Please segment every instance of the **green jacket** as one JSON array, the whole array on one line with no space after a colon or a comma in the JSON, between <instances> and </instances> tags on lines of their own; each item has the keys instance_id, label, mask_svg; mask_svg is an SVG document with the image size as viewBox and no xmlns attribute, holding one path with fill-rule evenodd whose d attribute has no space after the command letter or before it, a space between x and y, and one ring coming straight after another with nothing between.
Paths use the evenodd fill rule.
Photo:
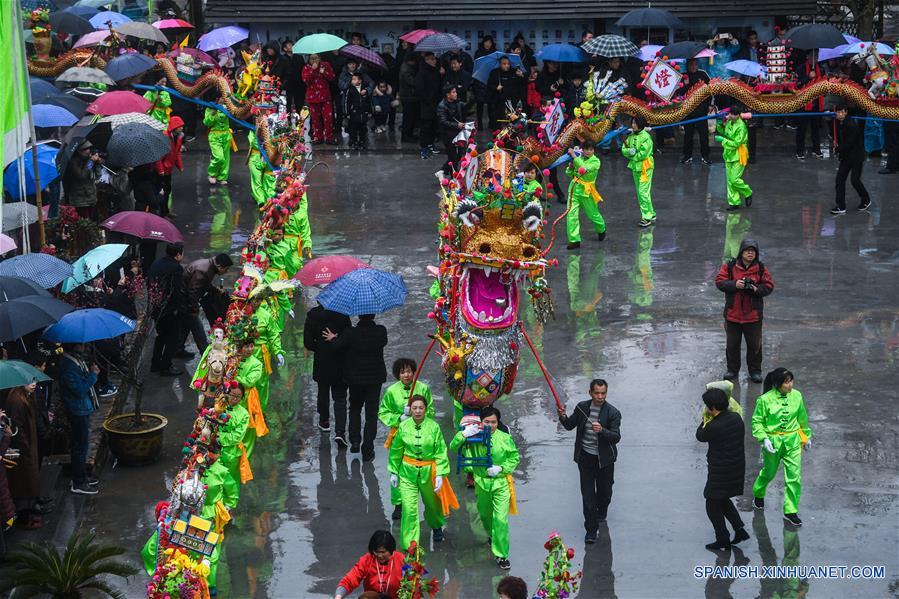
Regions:
<instances>
[{"instance_id":1,"label":"green jacket","mask_svg":"<svg viewBox=\"0 0 899 599\"><path fill-rule=\"evenodd\" d=\"M238 383L248 390L256 387L263 376L265 376L263 363L252 354L243 359L240 363L235 377Z\"/></svg>"},{"instance_id":2,"label":"green jacket","mask_svg":"<svg viewBox=\"0 0 899 599\"><path fill-rule=\"evenodd\" d=\"M649 169L654 168L654 144L650 133L644 129L638 133L633 133L629 135L622 146L621 151L622 155L628 159L628 167L633 171L641 171L643 167L643 161L649 158L650 162Z\"/></svg>"},{"instance_id":3,"label":"green jacket","mask_svg":"<svg viewBox=\"0 0 899 599\"><path fill-rule=\"evenodd\" d=\"M486 468L481 466L472 468L476 485L483 490L490 491L497 485L507 485L506 475L512 474L520 461L520 454L514 441L510 435L500 430L491 432L491 456L493 465L502 467L502 473L495 477L489 477L486 473ZM466 457L482 457L486 455L486 447L482 442L465 446L465 437L460 430L451 441L450 449L457 451L464 446Z\"/></svg>"},{"instance_id":4,"label":"green jacket","mask_svg":"<svg viewBox=\"0 0 899 599\"><path fill-rule=\"evenodd\" d=\"M296 248L295 238L299 237L302 243L302 248L307 248L310 253L312 250L312 245L311 228L308 216L308 199L306 194L304 194L299 204L294 212L292 212L284 227L284 234L292 243Z\"/></svg>"},{"instance_id":5,"label":"green jacket","mask_svg":"<svg viewBox=\"0 0 899 599\"><path fill-rule=\"evenodd\" d=\"M269 300L265 300L257 309L254 314L257 320L257 329L259 336L256 341L257 350L262 344L267 345L273 365L275 361L275 357L279 354L283 354L277 316L272 311L269 305ZM254 354L257 358L261 360L261 355Z\"/></svg>"},{"instance_id":6,"label":"green jacket","mask_svg":"<svg viewBox=\"0 0 899 599\"><path fill-rule=\"evenodd\" d=\"M748 139L748 129L743 119L736 119L732 120L726 120L717 124L716 128L717 134L715 139L722 144L723 152L723 160L726 162L739 162L739 156L738 151L741 146L746 144Z\"/></svg>"},{"instance_id":7,"label":"green jacket","mask_svg":"<svg viewBox=\"0 0 899 599\"><path fill-rule=\"evenodd\" d=\"M523 188L526 193L533 194L538 189L543 190L543 187L536 179L531 181L525 181L523 187Z\"/></svg>"},{"instance_id":8,"label":"green jacket","mask_svg":"<svg viewBox=\"0 0 899 599\"><path fill-rule=\"evenodd\" d=\"M573 179L576 177L584 183L595 183L601 164L600 160L595 154L588 159L583 156L575 157L565 171L566 175L572 179L569 185L569 197L574 199L586 198L592 196L579 184ZM582 176L577 173L582 166L586 170Z\"/></svg>"},{"instance_id":9,"label":"green jacket","mask_svg":"<svg viewBox=\"0 0 899 599\"><path fill-rule=\"evenodd\" d=\"M222 136L227 135L229 139L231 138L230 127L230 123L228 117L223 113L216 109L210 108L206 108L204 113L203 124L208 127L210 136Z\"/></svg>"},{"instance_id":10,"label":"green jacket","mask_svg":"<svg viewBox=\"0 0 899 599\"><path fill-rule=\"evenodd\" d=\"M404 409L410 396L408 388L400 381L396 381L386 389L381 400L378 413L379 420L388 427L398 426L404 413ZM413 395L421 395L426 399L427 407L426 416L433 419L435 415L431 391L427 384L416 380Z\"/></svg>"},{"instance_id":11,"label":"green jacket","mask_svg":"<svg viewBox=\"0 0 899 599\"><path fill-rule=\"evenodd\" d=\"M413 481L418 481L418 469L403 461L404 456L421 461L434 461L436 465L436 475L444 476L449 474L450 470L446 444L439 426L435 420L426 417L419 426L415 422L412 417L400 423L389 451L388 462L388 471L405 479Z\"/></svg>"},{"instance_id":12,"label":"green jacket","mask_svg":"<svg viewBox=\"0 0 899 599\"><path fill-rule=\"evenodd\" d=\"M297 253L295 243L288 238L286 237L276 243L271 243L266 249L270 262L270 269L286 271L287 278L292 278L302 266L302 261L301 256Z\"/></svg>"},{"instance_id":13,"label":"green jacket","mask_svg":"<svg viewBox=\"0 0 899 599\"><path fill-rule=\"evenodd\" d=\"M778 437L780 433L790 433L801 429L808 439L812 437L807 413L801 393L795 389L785 395L775 388L760 396L757 400L752 419L752 434L760 443L769 437Z\"/></svg>"},{"instance_id":14,"label":"green jacket","mask_svg":"<svg viewBox=\"0 0 899 599\"><path fill-rule=\"evenodd\" d=\"M172 105L170 94L165 91L148 91L142 96L153 105L149 113L150 116L164 124L168 125L169 119L169 114L168 110Z\"/></svg>"}]
</instances>

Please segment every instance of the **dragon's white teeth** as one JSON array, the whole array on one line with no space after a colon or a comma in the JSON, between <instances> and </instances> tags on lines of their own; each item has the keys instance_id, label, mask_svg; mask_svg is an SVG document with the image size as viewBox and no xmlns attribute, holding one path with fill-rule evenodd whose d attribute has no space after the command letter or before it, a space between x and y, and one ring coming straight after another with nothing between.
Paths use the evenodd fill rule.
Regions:
<instances>
[{"instance_id":1,"label":"dragon's white teeth","mask_svg":"<svg viewBox=\"0 0 899 599\"><path fill-rule=\"evenodd\" d=\"M485 322L487 317L485 311L484 312L483 310L478 313L478 320L482 322Z\"/></svg>"}]
</instances>

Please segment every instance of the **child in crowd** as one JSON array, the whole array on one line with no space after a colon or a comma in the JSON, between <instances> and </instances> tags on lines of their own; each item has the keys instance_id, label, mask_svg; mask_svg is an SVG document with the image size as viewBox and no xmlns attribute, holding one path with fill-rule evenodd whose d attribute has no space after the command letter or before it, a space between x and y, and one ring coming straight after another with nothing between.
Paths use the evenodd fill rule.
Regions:
<instances>
[{"instance_id":1,"label":"child in crowd","mask_svg":"<svg viewBox=\"0 0 899 599\"><path fill-rule=\"evenodd\" d=\"M541 96L536 86L536 82L540 72L538 67L532 66L529 72L526 95L527 113L532 116L540 115L541 101Z\"/></svg>"},{"instance_id":2,"label":"child in crowd","mask_svg":"<svg viewBox=\"0 0 899 599\"><path fill-rule=\"evenodd\" d=\"M527 193L537 193L536 190L540 189L539 196L542 198L544 192L543 187L537 180L537 167L534 163L530 162L523 167L524 188Z\"/></svg>"},{"instance_id":3,"label":"child in crowd","mask_svg":"<svg viewBox=\"0 0 899 599\"><path fill-rule=\"evenodd\" d=\"M362 150L366 148L367 142L366 126L372 111L372 101L368 94L368 90L363 85L362 75L354 72L351 77L351 84L344 94L344 113L349 122L349 145L351 149Z\"/></svg>"},{"instance_id":4,"label":"child in crowd","mask_svg":"<svg viewBox=\"0 0 899 599\"><path fill-rule=\"evenodd\" d=\"M371 101L372 103L374 123L372 130L377 133L383 133L388 131L387 121L395 113L397 101L394 94L393 88L385 81L380 81L375 87Z\"/></svg>"}]
</instances>

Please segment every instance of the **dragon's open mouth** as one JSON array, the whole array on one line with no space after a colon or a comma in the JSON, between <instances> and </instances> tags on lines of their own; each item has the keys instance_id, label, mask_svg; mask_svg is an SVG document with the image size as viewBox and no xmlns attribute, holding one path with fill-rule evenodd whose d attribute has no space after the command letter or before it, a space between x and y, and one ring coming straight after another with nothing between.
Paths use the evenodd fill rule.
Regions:
<instances>
[{"instance_id":1,"label":"dragon's open mouth","mask_svg":"<svg viewBox=\"0 0 899 599\"><path fill-rule=\"evenodd\" d=\"M483 329L495 329L508 327L514 324L517 317L519 294L516 280L518 275L515 271L502 273L497 269L486 266L478 267L470 264L465 267L461 281L462 313L469 325Z\"/></svg>"}]
</instances>

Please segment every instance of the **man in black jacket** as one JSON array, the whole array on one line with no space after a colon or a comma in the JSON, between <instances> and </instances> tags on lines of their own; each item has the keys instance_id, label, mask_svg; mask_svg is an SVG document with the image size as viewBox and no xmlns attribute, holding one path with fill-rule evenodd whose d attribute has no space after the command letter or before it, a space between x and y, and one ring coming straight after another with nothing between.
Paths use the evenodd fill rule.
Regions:
<instances>
[{"instance_id":1,"label":"man in black jacket","mask_svg":"<svg viewBox=\"0 0 899 599\"><path fill-rule=\"evenodd\" d=\"M730 498L743 494L745 470L744 437L744 425L741 415L729 410L729 397L720 389L714 388L706 391L702 397L711 420L701 422L696 432L697 441L708 443L707 459L708 467L707 481L704 490L707 514L715 532L715 542L705 545L709 550L729 550L732 543L736 544L749 538L739 514ZM730 538L725 521L730 522L735 532L734 539Z\"/></svg>"},{"instance_id":2,"label":"man in black jacket","mask_svg":"<svg viewBox=\"0 0 899 599\"><path fill-rule=\"evenodd\" d=\"M326 309L322 305L317 305L307 312L304 328L304 345L306 349L313 352L313 379L317 384L317 409L319 417L319 427L322 432L330 432L330 404L333 400L335 421L335 441L341 449L348 446L345 435L347 415L347 386L343 381L340 353L329 343L324 340L322 334L327 329L339 335L351 327L351 320L345 315Z\"/></svg>"},{"instance_id":3,"label":"man in black jacket","mask_svg":"<svg viewBox=\"0 0 899 599\"><path fill-rule=\"evenodd\" d=\"M862 128L855 119L848 118L849 112L847 105L841 105L836 107L835 111L837 123L836 150L839 156L839 165L835 181L836 195L836 205L830 212L834 215L842 215L846 213L846 179L850 176L850 181L860 198L860 203L857 210L864 211L868 209L871 202L869 194L861 180L861 175L866 157Z\"/></svg>"},{"instance_id":4,"label":"man in black jacket","mask_svg":"<svg viewBox=\"0 0 899 599\"><path fill-rule=\"evenodd\" d=\"M687 164L693 161L693 142L694 132L698 135L700 148L701 159L705 165L710 165L710 157L708 127L706 120L684 125L684 133L681 164ZM697 59L689 59L687 63L685 90L689 90L698 83L708 83L710 79L706 72L699 69ZM702 103L688 115L688 119L698 118L707 115L711 100L707 100Z\"/></svg>"},{"instance_id":5,"label":"man in black jacket","mask_svg":"<svg viewBox=\"0 0 899 599\"><path fill-rule=\"evenodd\" d=\"M621 414L617 409L606 401L608 385L604 379L595 379L591 381L589 391L592 399L578 403L573 414L569 418L563 407L558 410L559 420L566 430L577 429L574 453L574 460L578 465L583 506L584 522L586 532L585 543L591 544L596 542L599 523L605 521L609 504L611 500L614 480L614 464L617 458L617 444L620 440L620 430Z\"/></svg>"},{"instance_id":6,"label":"man in black jacket","mask_svg":"<svg viewBox=\"0 0 899 599\"><path fill-rule=\"evenodd\" d=\"M419 104L419 143L421 159L428 159L436 150L434 143L437 131L437 124L436 109L442 97L441 74L439 70L436 55L426 52L415 76L414 86Z\"/></svg>"},{"instance_id":7,"label":"man in black jacket","mask_svg":"<svg viewBox=\"0 0 899 599\"><path fill-rule=\"evenodd\" d=\"M458 90L453 84L447 83L444 87L444 98L439 104L436 111L441 141L447 154L447 159L443 166L444 177L450 178L454 168L458 170L462 152L462 148L452 141L465 126L463 119L462 103L458 99Z\"/></svg>"},{"instance_id":8,"label":"man in black jacket","mask_svg":"<svg viewBox=\"0 0 899 599\"><path fill-rule=\"evenodd\" d=\"M151 371L164 376L177 376L183 374L185 370L173 368L172 359L178 348L180 337L180 323L183 302L182 287L183 268L180 264L183 258L183 244L167 244L166 255L153 262L147 274L148 291L156 306L152 315L156 322L156 333L151 362Z\"/></svg>"},{"instance_id":9,"label":"man in black jacket","mask_svg":"<svg viewBox=\"0 0 899 599\"><path fill-rule=\"evenodd\" d=\"M360 315L359 320L355 327L347 328L339 336L333 331L325 328L322 333L322 338L331 343L333 348L342 352L342 372L344 382L348 385L350 395L349 434L352 453L359 453L361 440L362 461L366 462L374 459L374 441L377 430L377 417L381 387L388 377L383 355L383 350L388 340L386 327L376 323L374 314ZM364 407L365 414L364 432L361 431L361 414Z\"/></svg>"},{"instance_id":10,"label":"man in black jacket","mask_svg":"<svg viewBox=\"0 0 899 599\"><path fill-rule=\"evenodd\" d=\"M490 126L493 131L499 128L499 120L506 118L506 101L511 102L514 108L525 104L527 83L524 77L524 73L521 68L512 69L510 58L502 57L499 61L499 67L491 72L486 85L490 94L491 101Z\"/></svg>"}]
</instances>

